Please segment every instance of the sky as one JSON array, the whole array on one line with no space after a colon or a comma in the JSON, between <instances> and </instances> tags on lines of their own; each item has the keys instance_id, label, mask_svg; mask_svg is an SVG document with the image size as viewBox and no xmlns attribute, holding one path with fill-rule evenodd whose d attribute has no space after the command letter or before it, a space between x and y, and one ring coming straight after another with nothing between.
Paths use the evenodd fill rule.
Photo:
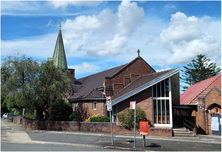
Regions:
<instances>
[{"instance_id":1,"label":"sky","mask_svg":"<svg viewBox=\"0 0 222 152\"><path fill-rule=\"evenodd\" d=\"M46 61L48 57L52 57L59 29L61 23L62 34L67 58L68 68L75 68L75 77L79 78L111 68L128 63L137 57L137 50L139 49L142 58L157 71L180 67L181 69L199 54L203 54L217 64L221 68L221 1L101 1L50 1L1 1L1 61L8 56L17 56L24 55L38 61Z\"/></svg>"}]
</instances>

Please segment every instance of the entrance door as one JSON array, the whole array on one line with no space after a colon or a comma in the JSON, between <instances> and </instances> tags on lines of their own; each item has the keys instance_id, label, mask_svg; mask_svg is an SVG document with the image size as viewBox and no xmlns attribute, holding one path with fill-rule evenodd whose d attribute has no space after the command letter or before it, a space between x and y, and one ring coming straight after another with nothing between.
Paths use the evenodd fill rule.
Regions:
<instances>
[{"instance_id":1,"label":"entrance door","mask_svg":"<svg viewBox=\"0 0 222 152\"><path fill-rule=\"evenodd\" d=\"M220 121L221 115L216 115L212 114L211 117L211 131L212 135L220 135L221 137L221 122Z\"/></svg>"}]
</instances>

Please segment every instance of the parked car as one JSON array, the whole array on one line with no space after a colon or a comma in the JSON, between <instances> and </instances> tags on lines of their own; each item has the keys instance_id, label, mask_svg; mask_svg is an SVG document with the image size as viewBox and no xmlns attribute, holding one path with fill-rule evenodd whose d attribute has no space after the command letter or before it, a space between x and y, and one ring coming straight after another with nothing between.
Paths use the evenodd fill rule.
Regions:
<instances>
[{"instance_id":1,"label":"parked car","mask_svg":"<svg viewBox=\"0 0 222 152\"><path fill-rule=\"evenodd\" d=\"M8 117L8 113L4 113L2 116L3 119L7 119Z\"/></svg>"}]
</instances>

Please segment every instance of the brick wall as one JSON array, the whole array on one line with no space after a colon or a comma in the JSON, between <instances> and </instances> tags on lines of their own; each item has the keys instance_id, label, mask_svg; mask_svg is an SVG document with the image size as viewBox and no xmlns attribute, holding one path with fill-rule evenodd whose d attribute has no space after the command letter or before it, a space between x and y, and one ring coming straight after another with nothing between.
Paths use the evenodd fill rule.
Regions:
<instances>
[{"instance_id":1,"label":"brick wall","mask_svg":"<svg viewBox=\"0 0 222 152\"><path fill-rule=\"evenodd\" d=\"M78 131L87 132L106 133L111 133L110 124L110 122L84 122L64 121L35 121L27 120L22 117L18 116L15 116L13 120L13 122L19 124L22 122L22 127L23 126L28 129L48 130L55 131ZM149 130L149 135L154 136L166 136L171 137L172 135L172 129L170 128L158 128L150 127ZM112 125L114 134L127 135L133 135L134 133L134 128L128 129L125 128L114 123ZM139 136L139 128L137 128L136 131L136 135ZM21 120L22 118L22 121L17 121L20 120Z\"/></svg>"},{"instance_id":2,"label":"brick wall","mask_svg":"<svg viewBox=\"0 0 222 152\"><path fill-rule=\"evenodd\" d=\"M84 101L84 109L86 118L88 118L90 116L94 115L98 115L103 116L101 115L106 115L106 110L105 101L98 101L94 100L97 102L97 108L95 111L93 108L93 102L95 101Z\"/></svg>"},{"instance_id":3,"label":"brick wall","mask_svg":"<svg viewBox=\"0 0 222 152\"><path fill-rule=\"evenodd\" d=\"M118 92L124 87L138 77L138 76L147 74L154 73L155 72L150 65L149 65L141 58L136 58L136 59L132 61L132 62L128 64L126 68L125 68L120 72L114 75L113 77L109 78L105 78L104 83L107 89L108 88L110 89L105 90L106 95L108 96L112 96ZM116 86L117 85L119 86Z\"/></svg>"},{"instance_id":4,"label":"brick wall","mask_svg":"<svg viewBox=\"0 0 222 152\"><path fill-rule=\"evenodd\" d=\"M149 88L141 92L134 96L130 97L130 98L125 100L121 102L117 105L118 107L117 113L118 113L124 110L125 109L130 107L130 101L137 101L137 102L136 106L141 108L141 109L145 111L146 115L148 120L151 121L151 125L154 125L152 124L153 120L153 111L152 106L153 108L152 102L153 104L152 99L152 88Z\"/></svg>"},{"instance_id":5,"label":"brick wall","mask_svg":"<svg viewBox=\"0 0 222 152\"><path fill-rule=\"evenodd\" d=\"M221 94L217 89L213 88L212 88L204 98L200 98L199 101L199 102L204 104L205 105L200 108L199 106L196 114L196 124L198 128L198 132L200 133L207 134L211 134L211 120L210 115L213 114L221 114ZM208 111L209 110L211 111Z\"/></svg>"}]
</instances>

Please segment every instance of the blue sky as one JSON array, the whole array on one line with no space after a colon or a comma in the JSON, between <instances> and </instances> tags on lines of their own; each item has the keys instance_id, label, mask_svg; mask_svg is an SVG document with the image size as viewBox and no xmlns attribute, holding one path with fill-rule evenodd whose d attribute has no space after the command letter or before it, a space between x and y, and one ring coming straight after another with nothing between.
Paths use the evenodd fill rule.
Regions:
<instances>
[{"instance_id":1,"label":"blue sky","mask_svg":"<svg viewBox=\"0 0 222 152\"><path fill-rule=\"evenodd\" d=\"M68 68L76 68L76 78L78 78L127 63L137 57L137 49L140 49L142 57L157 71L166 69L170 69L178 67L182 68L199 54L204 54L214 62L216 62L218 67L221 67L221 1L122 1L44 1L1 1L1 60L8 56L25 54L27 57L31 57L36 60L47 60L48 57L52 57L60 23L62 26L62 31L68 65Z\"/></svg>"}]
</instances>

